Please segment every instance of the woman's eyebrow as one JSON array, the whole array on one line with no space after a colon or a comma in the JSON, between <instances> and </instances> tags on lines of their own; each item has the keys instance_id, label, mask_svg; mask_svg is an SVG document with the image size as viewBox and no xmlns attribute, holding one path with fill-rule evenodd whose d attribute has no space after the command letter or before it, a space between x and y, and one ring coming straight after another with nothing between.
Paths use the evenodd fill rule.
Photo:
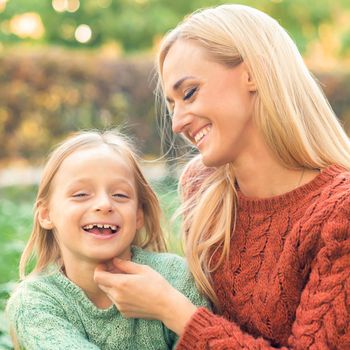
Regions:
<instances>
[{"instance_id":1,"label":"woman's eyebrow","mask_svg":"<svg viewBox=\"0 0 350 350\"><path fill-rule=\"evenodd\" d=\"M189 79L193 79L195 77L191 76L186 76L180 79L173 85L173 89L174 91L178 90L181 86L183 82Z\"/></svg>"},{"instance_id":2,"label":"woman's eyebrow","mask_svg":"<svg viewBox=\"0 0 350 350\"><path fill-rule=\"evenodd\" d=\"M196 77L192 76L186 76L180 79L173 85L172 90L177 91L186 80L190 79L194 79ZM174 101L171 98L167 97L166 98L167 102L168 102L170 103Z\"/></svg>"}]
</instances>

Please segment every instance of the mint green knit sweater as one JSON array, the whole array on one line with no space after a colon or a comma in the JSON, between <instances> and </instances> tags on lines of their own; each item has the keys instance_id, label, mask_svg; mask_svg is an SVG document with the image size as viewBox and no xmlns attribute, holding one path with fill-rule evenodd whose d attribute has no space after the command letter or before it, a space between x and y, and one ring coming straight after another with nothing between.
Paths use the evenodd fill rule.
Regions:
<instances>
[{"instance_id":1,"label":"mint green knit sweater","mask_svg":"<svg viewBox=\"0 0 350 350\"><path fill-rule=\"evenodd\" d=\"M21 282L9 300L7 306L7 311L11 327L15 332L19 343L22 348L29 350L64 350L94 350L99 349L148 350L173 349L177 340L176 335L157 320L127 319L123 317L114 305L107 309L99 309L90 301L82 290L58 271L50 274L31 277ZM175 255L167 253L152 253L133 246L133 261L142 264L148 265L159 272L176 288L184 294L196 305L208 306L207 301L199 295L192 278L183 259ZM149 302L156 303L156 299Z\"/></svg>"}]
</instances>

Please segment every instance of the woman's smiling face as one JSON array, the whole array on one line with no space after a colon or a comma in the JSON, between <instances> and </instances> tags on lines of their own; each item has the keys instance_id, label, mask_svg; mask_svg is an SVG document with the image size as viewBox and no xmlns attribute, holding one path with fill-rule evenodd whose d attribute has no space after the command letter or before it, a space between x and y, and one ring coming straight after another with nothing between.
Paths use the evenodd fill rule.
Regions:
<instances>
[{"instance_id":1,"label":"woman's smiling face","mask_svg":"<svg viewBox=\"0 0 350 350\"><path fill-rule=\"evenodd\" d=\"M199 149L204 163L208 166L219 166L236 160L249 146L250 139L256 131L252 122L253 108L256 90L255 84L251 80L246 65L242 63L232 68L215 62L209 59L204 49L192 41L179 39L172 45L163 62L162 75L163 86L169 109L172 114L172 127L174 132L182 134Z\"/></svg>"}]
</instances>

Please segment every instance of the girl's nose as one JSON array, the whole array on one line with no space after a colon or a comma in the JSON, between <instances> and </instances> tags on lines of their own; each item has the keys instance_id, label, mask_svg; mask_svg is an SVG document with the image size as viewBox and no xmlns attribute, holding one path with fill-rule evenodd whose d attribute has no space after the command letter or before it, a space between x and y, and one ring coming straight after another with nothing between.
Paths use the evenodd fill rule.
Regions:
<instances>
[{"instance_id":1,"label":"girl's nose","mask_svg":"<svg viewBox=\"0 0 350 350\"><path fill-rule=\"evenodd\" d=\"M172 116L172 128L173 132L179 134L185 132L187 127L189 126L192 120L191 114L189 113L185 113L184 109L175 107Z\"/></svg>"},{"instance_id":2,"label":"girl's nose","mask_svg":"<svg viewBox=\"0 0 350 350\"><path fill-rule=\"evenodd\" d=\"M95 209L95 210L100 212L107 213L112 212L113 210L113 202L111 197L107 194L101 194L96 198Z\"/></svg>"}]
</instances>

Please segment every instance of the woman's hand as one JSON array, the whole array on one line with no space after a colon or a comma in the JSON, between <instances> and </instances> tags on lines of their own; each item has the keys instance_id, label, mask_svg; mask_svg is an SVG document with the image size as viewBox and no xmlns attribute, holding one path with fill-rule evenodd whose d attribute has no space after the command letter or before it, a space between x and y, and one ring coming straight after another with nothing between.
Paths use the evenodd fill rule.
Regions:
<instances>
[{"instance_id":1,"label":"woman's hand","mask_svg":"<svg viewBox=\"0 0 350 350\"><path fill-rule=\"evenodd\" d=\"M182 333L186 324L197 309L185 296L174 288L157 272L148 266L135 263L115 258L110 266L100 265L95 269L94 280L99 286L108 296L124 316L130 318L157 319L161 321L170 329L179 335Z\"/></svg>"}]
</instances>

